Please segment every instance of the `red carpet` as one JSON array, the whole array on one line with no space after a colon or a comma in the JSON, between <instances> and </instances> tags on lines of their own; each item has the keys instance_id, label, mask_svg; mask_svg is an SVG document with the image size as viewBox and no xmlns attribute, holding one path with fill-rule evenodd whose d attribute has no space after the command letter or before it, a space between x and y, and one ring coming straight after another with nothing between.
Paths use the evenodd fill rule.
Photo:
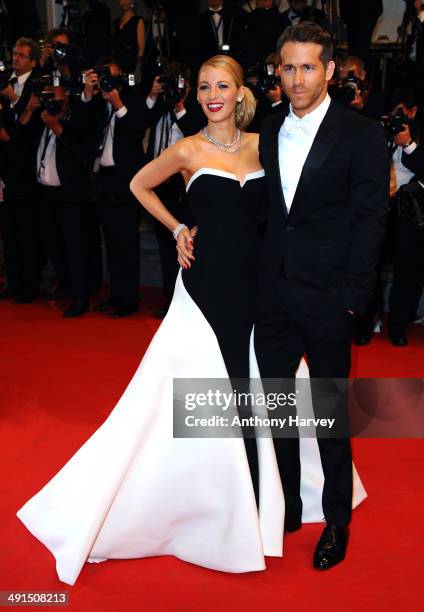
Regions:
<instances>
[{"instance_id":1,"label":"red carpet","mask_svg":"<svg viewBox=\"0 0 424 612\"><path fill-rule=\"evenodd\" d=\"M423 440L354 440L355 462L370 496L354 514L349 552L345 562L327 573L318 573L311 568L312 551L321 529L319 525L309 526L286 537L284 559L267 559L268 571L242 575L231 575L207 570L167 557L124 561L111 561L98 565L86 565L74 587L63 586L56 578L53 557L32 537L15 517L15 511L56 472L105 419L126 386L158 325L151 312L159 303L158 292L146 290L140 313L128 319L113 320L103 315L91 313L77 320L63 320L55 304L42 302L29 306L0 303L1 358L0 377L0 463L2 471L0 498L0 590L67 590L70 594L70 609L77 611L195 610L210 611L220 608L226 611L280 610L291 612L313 611L345 612L363 610L378 612L422 610L422 558L424 499L422 470L424 449ZM423 377L424 329L415 327L411 332L410 347L398 350L378 335L369 347L354 348L353 376Z\"/></svg>"}]
</instances>

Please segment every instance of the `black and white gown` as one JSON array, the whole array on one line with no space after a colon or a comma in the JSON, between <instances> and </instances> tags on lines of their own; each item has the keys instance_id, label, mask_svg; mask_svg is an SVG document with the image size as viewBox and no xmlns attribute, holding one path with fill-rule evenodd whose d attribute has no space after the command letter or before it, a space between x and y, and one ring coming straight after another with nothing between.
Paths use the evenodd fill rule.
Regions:
<instances>
[{"instance_id":1,"label":"black and white gown","mask_svg":"<svg viewBox=\"0 0 424 612\"><path fill-rule=\"evenodd\" d=\"M231 572L246 572L266 569L264 556L283 556L284 499L272 439L258 438L259 486L259 513L257 508L243 438L173 438L173 378L221 378L259 375L253 348L253 327L257 247L257 215L266 190L263 170L248 174L242 184L234 174L204 167L192 176L187 188L190 204L199 229L195 247L196 260L190 269L179 273L171 306L126 390L106 421L49 482L18 511L18 518L54 554L59 580L73 585L85 562L95 562L113 558L132 558L168 555L212 569ZM323 521L321 500L323 477L316 439L301 439L303 522ZM354 506L367 497L354 467ZM302 361L297 375L308 376L306 365Z\"/></svg>"}]
</instances>

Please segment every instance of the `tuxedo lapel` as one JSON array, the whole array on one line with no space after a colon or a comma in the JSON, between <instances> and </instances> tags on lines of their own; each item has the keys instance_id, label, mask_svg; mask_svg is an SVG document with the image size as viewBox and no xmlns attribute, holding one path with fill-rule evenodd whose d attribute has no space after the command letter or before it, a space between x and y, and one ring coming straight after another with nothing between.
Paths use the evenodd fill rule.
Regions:
<instances>
[{"instance_id":1,"label":"tuxedo lapel","mask_svg":"<svg viewBox=\"0 0 424 612\"><path fill-rule=\"evenodd\" d=\"M340 126L339 107L332 101L328 110L321 124L305 162L302 171L289 214L293 216L298 208L302 207L302 192L312 184L315 177L324 165L329 154L336 142L340 131Z\"/></svg>"}]
</instances>

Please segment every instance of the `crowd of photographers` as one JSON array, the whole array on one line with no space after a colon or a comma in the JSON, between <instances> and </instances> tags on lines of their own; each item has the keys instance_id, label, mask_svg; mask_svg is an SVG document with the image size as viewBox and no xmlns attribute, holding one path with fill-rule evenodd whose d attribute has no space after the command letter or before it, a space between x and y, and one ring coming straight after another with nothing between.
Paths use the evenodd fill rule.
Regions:
<instances>
[{"instance_id":1,"label":"crowd of photographers","mask_svg":"<svg viewBox=\"0 0 424 612\"><path fill-rule=\"evenodd\" d=\"M231 53L245 65L246 81L257 97L257 112L250 129L257 132L268 114L286 112L288 105L279 81L279 57L274 51L279 36L286 26L304 19L313 20L330 29L324 12L310 8L304 0L291 0L289 10L281 14L270 0L256 0L256 8L210 0L208 11L198 16L180 6L179 19L160 2L145 30L144 61L141 72L137 45L134 54L134 73L123 73L115 56L98 57L90 63L82 58L72 34L63 28L49 31L41 48L30 38L20 37L13 46L11 67L0 61L0 229L4 253L6 281L0 296L24 305L39 298L43 270L50 261L56 280L48 299L70 299L64 317L79 317L89 309L91 296L97 293L102 281L102 238L105 246L110 292L108 300L94 307L117 318L135 313L139 300L139 206L129 191L129 181L140 167L182 137L197 133L206 123L192 88L197 68L205 58L218 52ZM424 282L424 133L419 118L423 100L417 81L417 67L410 67L417 58L421 30L411 29L408 55L401 73L383 95L371 77L367 54L342 56L329 93L340 103L383 123L392 160L391 191L388 195L387 232L379 266L379 281L367 312L356 319L355 342L367 345L382 311L382 276L389 263L394 272L390 297L389 338L395 346L407 346L406 330L416 315ZM171 234L155 223L161 263L165 302L157 316L164 316L171 299L177 271L176 247ZM157 188L158 195L170 210L189 225L190 219L182 177L178 174ZM415 1L415 25L424 22L424 6ZM131 3L121 0L123 11L132 10Z\"/></svg>"}]
</instances>

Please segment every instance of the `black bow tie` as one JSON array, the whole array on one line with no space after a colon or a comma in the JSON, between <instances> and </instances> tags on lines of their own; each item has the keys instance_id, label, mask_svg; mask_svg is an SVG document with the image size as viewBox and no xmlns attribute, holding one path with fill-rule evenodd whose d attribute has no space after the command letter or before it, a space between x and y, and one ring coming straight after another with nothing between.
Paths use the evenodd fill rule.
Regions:
<instances>
[{"instance_id":1,"label":"black bow tie","mask_svg":"<svg viewBox=\"0 0 424 612\"><path fill-rule=\"evenodd\" d=\"M222 9L217 10L209 9L209 14L212 16L216 14L220 16L221 16L223 12Z\"/></svg>"}]
</instances>

